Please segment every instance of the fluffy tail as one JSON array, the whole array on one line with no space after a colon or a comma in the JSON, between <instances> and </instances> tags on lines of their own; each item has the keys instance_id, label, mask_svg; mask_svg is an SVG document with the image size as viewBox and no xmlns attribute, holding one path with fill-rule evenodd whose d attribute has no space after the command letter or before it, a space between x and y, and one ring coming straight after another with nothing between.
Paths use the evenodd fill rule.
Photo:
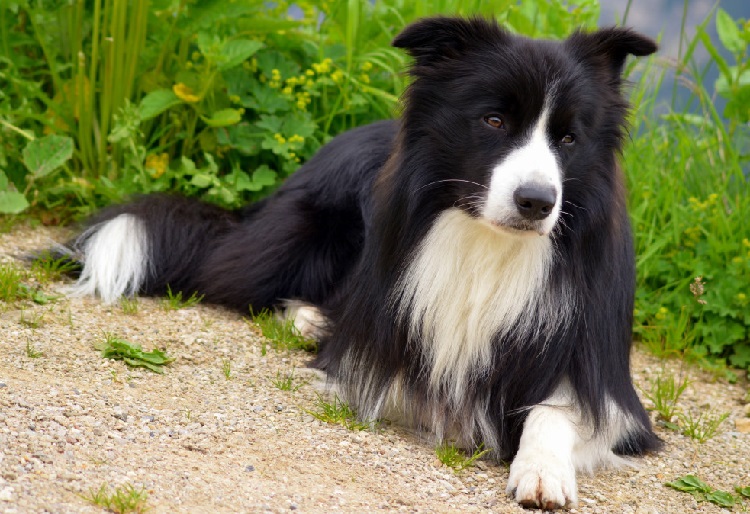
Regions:
<instances>
[{"instance_id":1,"label":"fluffy tail","mask_svg":"<svg viewBox=\"0 0 750 514\"><path fill-rule=\"evenodd\" d=\"M80 276L70 292L74 295L98 295L104 302L113 303L123 296L131 296L135 294L154 295L164 294L168 286L173 290L189 293L197 290L199 270L214 242L240 221L237 213L185 198L158 194L146 196L126 205L112 207L103 211L90 221L87 229L71 243L73 258L82 264Z\"/></svg>"}]
</instances>

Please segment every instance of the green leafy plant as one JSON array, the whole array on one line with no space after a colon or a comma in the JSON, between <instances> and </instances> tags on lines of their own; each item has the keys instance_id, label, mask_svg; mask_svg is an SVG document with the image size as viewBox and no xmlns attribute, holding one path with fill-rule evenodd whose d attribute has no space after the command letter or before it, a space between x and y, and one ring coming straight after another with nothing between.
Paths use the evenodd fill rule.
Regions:
<instances>
[{"instance_id":1,"label":"green leafy plant","mask_svg":"<svg viewBox=\"0 0 750 514\"><path fill-rule=\"evenodd\" d=\"M128 366L135 367L143 367L160 374L164 373L164 367L174 361L174 358L168 355L165 351L157 349L148 352L144 351L140 345L129 342L110 333L105 333L105 339L102 345L101 351L103 357L116 360L123 360Z\"/></svg>"},{"instance_id":2,"label":"green leafy plant","mask_svg":"<svg viewBox=\"0 0 750 514\"><path fill-rule=\"evenodd\" d=\"M359 421L355 412L349 405L338 398L335 394L332 401L328 401L318 394L317 399L316 410L306 411L318 420L328 423L341 425L349 430L358 431L369 429L373 423L364 421Z\"/></svg>"},{"instance_id":3,"label":"green leafy plant","mask_svg":"<svg viewBox=\"0 0 750 514\"><path fill-rule=\"evenodd\" d=\"M302 336L294 325L294 320L290 319L282 319L272 311L265 309L256 314L251 313L253 321L261 330L264 337L268 339L274 349L279 350L302 350L310 352L317 352L317 343L313 340Z\"/></svg>"},{"instance_id":4,"label":"green leafy plant","mask_svg":"<svg viewBox=\"0 0 750 514\"><path fill-rule=\"evenodd\" d=\"M663 373L650 381L651 387L649 391L642 390L644 394L654 405L653 409L657 412L662 420L667 421L671 421L677 409L677 401L689 384L687 377L678 383L673 375L666 375Z\"/></svg>"},{"instance_id":5,"label":"green leafy plant","mask_svg":"<svg viewBox=\"0 0 750 514\"><path fill-rule=\"evenodd\" d=\"M99 489L91 489L88 494L80 496L85 500L93 504L108 510L117 514L127 514L131 513L140 514L144 513L148 511L148 494L144 487L137 488L131 484L126 484L116 487L112 492L106 483L103 483Z\"/></svg>"},{"instance_id":6,"label":"green leafy plant","mask_svg":"<svg viewBox=\"0 0 750 514\"><path fill-rule=\"evenodd\" d=\"M222 372L226 379L230 380L232 376L231 365L231 361L228 359L226 359L222 361Z\"/></svg>"},{"instance_id":7,"label":"green leafy plant","mask_svg":"<svg viewBox=\"0 0 750 514\"><path fill-rule=\"evenodd\" d=\"M737 498L729 492L714 489L694 475L687 475L672 482L665 483L665 485L674 489L688 493L695 497L699 502L707 501L726 508L731 508L737 502Z\"/></svg>"},{"instance_id":8,"label":"green leafy plant","mask_svg":"<svg viewBox=\"0 0 750 514\"><path fill-rule=\"evenodd\" d=\"M471 455L467 455L462 449L456 447L455 443L443 443L435 448L435 452L438 460L446 466L451 468L456 472L460 472L470 467L480 458L491 451L490 449L484 449L482 444L473 451Z\"/></svg>"},{"instance_id":9,"label":"green leafy plant","mask_svg":"<svg viewBox=\"0 0 750 514\"><path fill-rule=\"evenodd\" d=\"M678 100L674 97L670 113L660 115L653 91L661 86L665 71L654 70L654 60L648 64L634 93L633 137L623 153L630 192L630 212L635 231L638 279L635 316L635 333L650 349L662 355L679 355L709 366L721 361L743 369L750 369L750 299L745 286L750 267L750 241L743 227L750 216L750 197L746 194L749 178L746 173L750 135L743 121L747 113L747 85L749 27L744 20L731 20L722 10L717 10L715 20L721 41L735 61L734 65L725 62L707 35L706 27L714 18L707 18L697 29L697 37L685 42L675 68L675 83L689 84L690 95L681 111L676 110ZM701 82L706 70L693 56L702 45L706 49L721 72L714 91L708 91ZM727 101L726 119L716 111L716 93Z\"/></svg>"},{"instance_id":10,"label":"green leafy plant","mask_svg":"<svg viewBox=\"0 0 750 514\"><path fill-rule=\"evenodd\" d=\"M194 306L198 304L203 299L204 295L198 295L197 292L193 292L188 298L183 299L183 292L179 291L175 293L172 292L171 288L168 284L166 297L162 299L162 306L164 310L177 310Z\"/></svg>"}]
</instances>

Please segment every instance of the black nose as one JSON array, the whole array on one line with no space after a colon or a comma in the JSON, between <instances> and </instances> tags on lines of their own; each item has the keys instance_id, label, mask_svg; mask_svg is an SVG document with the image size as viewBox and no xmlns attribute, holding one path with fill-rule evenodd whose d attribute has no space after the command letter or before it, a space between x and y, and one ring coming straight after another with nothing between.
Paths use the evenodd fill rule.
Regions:
<instances>
[{"instance_id":1,"label":"black nose","mask_svg":"<svg viewBox=\"0 0 750 514\"><path fill-rule=\"evenodd\" d=\"M515 190L513 196L518 212L526 219L534 221L546 218L551 212L555 204L556 198L556 189L552 186L547 186L532 184L528 185L522 185Z\"/></svg>"}]
</instances>

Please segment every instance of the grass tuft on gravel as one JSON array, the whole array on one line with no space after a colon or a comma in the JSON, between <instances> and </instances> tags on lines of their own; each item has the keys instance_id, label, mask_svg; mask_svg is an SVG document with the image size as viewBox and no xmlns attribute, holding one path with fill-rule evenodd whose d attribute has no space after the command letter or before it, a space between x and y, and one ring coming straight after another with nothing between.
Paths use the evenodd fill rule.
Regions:
<instances>
[{"instance_id":1,"label":"grass tuft on gravel","mask_svg":"<svg viewBox=\"0 0 750 514\"><path fill-rule=\"evenodd\" d=\"M256 314L251 311L251 315L254 323L259 327L264 337L268 339L275 350L301 350L309 352L317 352L317 344L315 340L302 336L294 325L294 319L280 319L273 311L264 309ZM263 351L265 354L265 347Z\"/></svg>"},{"instance_id":2,"label":"grass tuft on gravel","mask_svg":"<svg viewBox=\"0 0 750 514\"><path fill-rule=\"evenodd\" d=\"M167 294L162 300L162 305L163 309L168 311L173 310L177 310L194 306L201 302L204 296L193 292L190 297L183 298L183 292L179 291L174 293L169 285L167 285Z\"/></svg>"},{"instance_id":3,"label":"grass tuft on gravel","mask_svg":"<svg viewBox=\"0 0 750 514\"><path fill-rule=\"evenodd\" d=\"M150 508L147 506L148 494L143 486L139 489L131 484L126 484L116 487L114 491L110 492L107 484L104 482L98 490L91 489L88 495L81 495L82 498L93 504L106 509L116 514L128 514L132 513L139 514L147 512Z\"/></svg>"},{"instance_id":4,"label":"grass tuft on gravel","mask_svg":"<svg viewBox=\"0 0 750 514\"><path fill-rule=\"evenodd\" d=\"M446 466L451 468L456 472L460 472L471 466L480 458L491 451L491 449L485 449L481 443L478 448L473 452L471 456L466 455L460 448L456 447L455 443L443 443L435 448L435 453L439 461Z\"/></svg>"},{"instance_id":5,"label":"grass tuft on gravel","mask_svg":"<svg viewBox=\"0 0 750 514\"><path fill-rule=\"evenodd\" d=\"M316 409L312 411L308 410L307 412L318 420L328 423L341 425L349 430L356 431L361 431L369 429L374 423L358 420L356 413L348 404L340 399L335 394L331 402L326 400L318 393Z\"/></svg>"}]
</instances>

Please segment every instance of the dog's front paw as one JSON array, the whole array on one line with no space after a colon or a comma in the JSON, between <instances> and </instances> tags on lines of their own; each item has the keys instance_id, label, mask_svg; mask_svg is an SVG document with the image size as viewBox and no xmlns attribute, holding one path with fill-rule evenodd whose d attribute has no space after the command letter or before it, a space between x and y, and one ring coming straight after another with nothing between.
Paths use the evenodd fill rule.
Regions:
<instances>
[{"instance_id":1,"label":"dog's front paw","mask_svg":"<svg viewBox=\"0 0 750 514\"><path fill-rule=\"evenodd\" d=\"M577 490L575 470L572 462L563 460L553 455L545 454L524 455L519 452L510 468L510 474L506 491L510 495L520 504L525 507L536 507L548 510L575 506L577 502Z\"/></svg>"}]
</instances>

